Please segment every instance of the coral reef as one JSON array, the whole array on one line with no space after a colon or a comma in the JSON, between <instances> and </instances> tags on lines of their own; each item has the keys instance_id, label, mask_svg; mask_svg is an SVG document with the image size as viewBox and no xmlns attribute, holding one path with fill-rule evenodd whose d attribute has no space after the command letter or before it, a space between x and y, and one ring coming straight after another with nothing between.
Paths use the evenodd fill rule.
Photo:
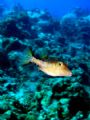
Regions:
<instances>
[{"instance_id":1,"label":"coral reef","mask_svg":"<svg viewBox=\"0 0 90 120\"><path fill-rule=\"evenodd\" d=\"M15 7L14 9L4 16L4 18L0 19L0 120L89 120L90 118L90 91L89 93L90 85L90 27L90 14L83 11L83 12L79 9L68 14L57 20L52 17L47 11L36 9L29 11L27 11L20 7ZM69 66L72 71L73 75L72 77L51 77L46 75L42 72L38 70L37 66L33 65L32 63L24 66L21 66L20 62L20 58L23 57L23 52L26 48L30 48L32 51L35 57L44 60L58 60L66 62Z\"/></svg>"}]
</instances>

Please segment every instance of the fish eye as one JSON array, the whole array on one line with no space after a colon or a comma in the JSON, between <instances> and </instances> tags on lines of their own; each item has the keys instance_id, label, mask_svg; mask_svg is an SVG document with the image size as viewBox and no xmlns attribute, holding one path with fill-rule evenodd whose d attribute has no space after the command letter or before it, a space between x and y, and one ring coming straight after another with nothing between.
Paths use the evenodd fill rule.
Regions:
<instances>
[{"instance_id":1,"label":"fish eye","mask_svg":"<svg viewBox=\"0 0 90 120\"><path fill-rule=\"evenodd\" d=\"M61 63L59 62L60 67L61 65Z\"/></svg>"}]
</instances>

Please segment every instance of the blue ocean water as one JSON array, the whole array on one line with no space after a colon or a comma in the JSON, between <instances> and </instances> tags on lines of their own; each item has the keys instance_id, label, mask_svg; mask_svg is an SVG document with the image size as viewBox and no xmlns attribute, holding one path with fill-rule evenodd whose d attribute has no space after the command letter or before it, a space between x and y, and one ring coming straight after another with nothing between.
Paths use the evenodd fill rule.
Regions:
<instances>
[{"instance_id":1,"label":"blue ocean water","mask_svg":"<svg viewBox=\"0 0 90 120\"><path fill-rule=\"evenodd\" d=\"M22 0L17 1L19 0L0 0L0 3L5 4L6 7L11 8L15 5L20 4L26 9L30 9L29 10L36 8L42 9L46 9L53 15L58 17L63 15L69 12L74 9L79 7L83 9L87 9L90 10L90 6L89 2L90 2L89 0L62 0L64 1L56 0L52 0L54 1L50 0L46 1L48 0L32 0L28 1L30 0L24 0L26 1Z\"/></svg>"}]
</instances>

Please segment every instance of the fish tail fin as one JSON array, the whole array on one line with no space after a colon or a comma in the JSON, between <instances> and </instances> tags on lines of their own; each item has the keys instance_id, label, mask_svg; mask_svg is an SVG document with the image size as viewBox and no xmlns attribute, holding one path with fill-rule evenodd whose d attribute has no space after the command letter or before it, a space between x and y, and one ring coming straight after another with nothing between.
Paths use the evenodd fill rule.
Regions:
<instances>
[{"instance_id":1,"label":"fish tail fin","mask_svg":"<svg viewBox=\"0 0 90 120\"><path fill-rule=\"evenodd\" d=\"M25 49L20 59L20 63L21 65L25 65L29 64L32 60L33 56L32 53L32 49L31 51L28 47L26 50Z\"/></svg>"}]
</instances>

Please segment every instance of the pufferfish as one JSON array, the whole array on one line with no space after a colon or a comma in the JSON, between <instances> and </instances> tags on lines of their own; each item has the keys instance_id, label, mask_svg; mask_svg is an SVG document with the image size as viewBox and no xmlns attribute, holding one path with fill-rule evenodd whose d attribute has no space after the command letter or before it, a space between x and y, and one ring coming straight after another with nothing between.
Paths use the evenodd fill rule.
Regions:
<instances>
[{"instance_id":1,"label":"pufferfish","mask_svg":"<svg viewBox=\"0 0 90 120\"><path fill-rule=\"evenodd\" d=\"M71 72L66 64L60 61L51 62L53 61L49 62L51 61L44 61L36 58L32 55L31 51L27 51L26 53L25 51L25 56L23 62L22 63L23 65L31 63L34 63L38 66L39 70L40 70L46 74L50 76L56 77L63 76L72 76L72 72Z\"/></svg>"}]
</instances>

